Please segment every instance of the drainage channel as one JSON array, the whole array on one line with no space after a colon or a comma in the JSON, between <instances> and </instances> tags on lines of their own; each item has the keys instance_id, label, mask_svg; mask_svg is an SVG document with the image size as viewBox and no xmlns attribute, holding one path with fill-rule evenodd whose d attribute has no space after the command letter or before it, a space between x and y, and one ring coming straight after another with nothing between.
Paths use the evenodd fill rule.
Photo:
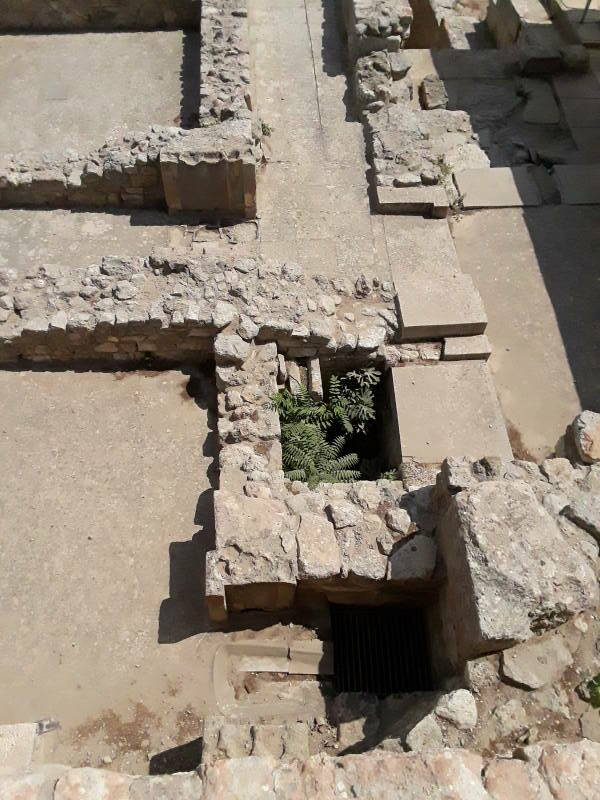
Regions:
<instances>
[{"instance_id":1,"label":"drainage channel","mask_svg":"<svg viewBox=\"0 0 600 800\"><path fill-rule=\"evenodd\" d=\"M431 670L425 620L421 609L408 609L404 606L390 605L379 607L368 607L331 604L330 608L334 649L334 681L337 692L365 692L383 696L398 693L431 690L432 686Z\"/></svg>"}]
</instances>

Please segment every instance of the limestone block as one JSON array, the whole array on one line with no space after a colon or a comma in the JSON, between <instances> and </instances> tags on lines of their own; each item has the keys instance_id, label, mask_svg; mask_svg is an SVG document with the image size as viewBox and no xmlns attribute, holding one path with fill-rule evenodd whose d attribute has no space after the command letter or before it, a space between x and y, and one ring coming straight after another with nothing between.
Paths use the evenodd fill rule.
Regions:
<instances>
[{"instance_id":1,"label":"limestone block","mask_svg":"<svg viewBox=\"0 0 600 800\"><path fill-rule=\"evenodd\" d=\"M0 799L5 800L53 800L55 784L60 776L67 772L68 767L59 765L41 765L36 767L34 771L20 772L11 770L10 774L3 774L3 768L0 766Z\"/></svg>"},{"instance_id":2,"label":"limestone block","mask_svg":"<svg viewBox=\"0 0 600 800\"><path fill-rule=\"evenodd\" d=\"M271 756L279 760L287 760L298 759L304 762L309 756L309 746L308 729L306 723L300 722L291 722L277 725L257 724L252 726L253 745L252 756Z\"/></svg>"},{"instance_id":3,"label":"limestone block","mask_svg":"<svg viewBox=\"0 0 600 800\"><path fill-rule=\"evenodd\" d=\"M333 651L333 646L331 642L324 642L318 639L311 639L309 640L298 640L291 644L289 650L289 673L295 674L332 675L334 670Z\"/></svg>"},{"instance_id":4,"label":"limestone block","mask_svg":"<svg viewBox=\"0 0 600 800\"><path fill-rule=\"evenodd\" d=\"M450 722L458 728L462 730L471 730L476 726L478 717L476 701L473 695L467 689L459 689L439 698L435 708L435 714L439 717Z\"/></svg>"},{"instance_id":5,"label":"limestone block","mask_svg":"<svg viewBox=\"0 0 600 800\"><path fill-rule=\"evenodd\" d=\"M401 323L401 334L403 342L429 338L481 335L487 326L487 318L481 297L474 285L471 277L458 271L437 275L424 273L404 275L394 263L392 270L396 292L396 301Z\"/></svg>"},{"instance_id":6,"label":"limestone block","mask_svg":"<svg viewBox=\"0 0 600 800\"><path fill-rule=\"evenodd\" d=\"M565 669L573 663L573 659L561 635L551 635L532 639L502 652L501 659L502 675L511 682L530 689L537 689L547 684L559 680Z\"/></svg>"},{"instance_id":7,"label":"limestone block","mask_svg":"<svg viewBox=\"0 0 600 800\"><path fill-rule=\"evenodd\" d=\"M531 488L521 481L507 482L494 480L482 483L453 497L438 525L438 543L448 574L442 602L445 616L445 632L460 657L471 658L485 651L501 650L515 643L528 640L534 631L551 628L581 610L591 607L597 602L598 588L592 568L586 558L566 540L554 521L538 503Z\"/></svg>"},{"instance_id":8,"label":"limestone block","mask_svg":"<svg viewBox=\"0 0 600 800\"><path fill-rule=\"evenodd\" d=\"M558 186L562 203L573 205L600 204L600 164L587 164L585 165L555 165L553 174Z\"/></svg>"},{"instance_id":9,"label":"limestone block","mask_svg":"<svg viewBox=\"0 0 600 800\"><path fill-rule=\"evenodd\" d=\"M566 507L562 509L562 513L570 520L600 541L600 494L596 492L580 492L571 500Z\"/></svg>"},{"instance_id":10,"label":"limestone block","mask_svg":"<svg viewBox=\"0 0 600 800\"><path fill-rule=\"evenodd\" d=\"M428 109L446 108L448 103L448 96L442 80L435 74L431 74L424 77L419 87L419 97L423 108Z\"/></svg>"},{"instance_id":11,"label":"limestone block","mask_svg":"<svg viewBox=\"0 0 600 800\"><path fill-rule=\"evenodd\" d=\"M491 346L488 337L483 335L458 337L445 337L444 342L443 359L448 361L451 360L458 360L481 359L487 361L491 353Z\"/></svg>"},{"instance_id":12,"label":"limestone block","mask_svg":"<svg viewBox=\"0 0 600 800\"><path fill-rule=\"evenodd\" d=\"M542 201L538 187L530 173L530 169L524 165L515 167L498 167L486 169L469 169L454 173L454 178L464 209L480 208L540 206Z\"/></svg>"},{"instance_id":13,"label":"limestone block","mask_svg":"<svg viewBox=\"0 0 600 800\"><path fill-rule=\"evenodd\" d=\"M189 772L176 774L145 776L136 778L131 784L129 790L129 800L199 800L202 795L202 780L197 772Z\"/></svg>"},{"instance_id":14,"label":"limestone block","mask_svg":"<svg viewBox=\"0 0 600 800\"><path fill-rule=\"evenodd\" d=\"M160 157L161 174L168 208L175 210L193 210L215 215L224 214L237 215L248 218L254 217L256 212L256 156L254 152L250 119L234 120L194 130L188 135L175 141L161 150Z\"/></svg>"},{"instance_id":15,"label":"limestone block","mask_svg":"<svg viewBox=\"0 0 600 800\"><path fill-rule=\"evenodd\" d=\"M55 800L82 800L82 798L98 800L129 800L129 788L133 780L132 776L125 775L104 770L88 768L69 769L58 781L55 788L54 796Z\"/></svg>"},{"instance_id":16,"label":"limestone block","mask_svg":"<svg viewBox=\"0 0 600 800\"><path fill-rule=\"evenodd\" d=\"M590 411L584 411L575 418L572 426L573 436L578 455L581 460L584 464L591 464L600 461L600 414Z\"/></svg>"},{"instance_id":17,"label":"limestone block","mask_svg":"<svg viewBox=\"0 0 600 800\"><path fill-rule=\"evenodd\" d=\"M511 460L512 454L499 405L486 363L479 361L462 361L458 362L440 362L431 366L411 364L390 370L387 387L394 418L394 426L389 430L390 442L400 449L404 461L411 459L423 464L440 464L447 456L460 457L466 454L474 458L480 458L487 454Z\"/></svg>"},{"instance_id":18,"label":"limestone block","mask_svg":"<svg viewBox=\"0 0 600 800\"><path fill-rule=\"evenodd\" d=\"M448 200L444 189L438 186L419 186L399 187L377 186L377 202L379 212L387 214L412 214L427 215L438 218L447 217L448 209Z\"/></svg>"},{"instance_id":19,"label":"limestone block","mask_svg":"<svg viewBox=\"0 0 600 800\"><path fill-rule=\"evenodd\" d=\"M27 770L31 765L33 758L37 735L37 723L20 723L18 724L0 726L0 769L7 771L9 770L17 772Z\"/></svg>"},{"instance_id":20,"label":"limestone block","mask_svg":"<svg viewBox=\"0 0 600 800\"><path fill-rule=\"evenodd\" d=\"M434 539L424 534L416 534L402 542L390 555L387 576L389 580L408 582L426 580L432 577L435 569L437 554L437 547Z\"/></svg>"},{"instance_id":21,"label":"limestone block","mask_svg":"<svg viewBox=\"0 0 600 800\"><path fill-rule=\"evenodd\" d=\"M322 516L308 512L301 514L300 523L297 533L298 555L298 577L302 579L315 580L325 579L338 576L341 569L341 556L333 525Z\"/></svg>"}]
</instances>

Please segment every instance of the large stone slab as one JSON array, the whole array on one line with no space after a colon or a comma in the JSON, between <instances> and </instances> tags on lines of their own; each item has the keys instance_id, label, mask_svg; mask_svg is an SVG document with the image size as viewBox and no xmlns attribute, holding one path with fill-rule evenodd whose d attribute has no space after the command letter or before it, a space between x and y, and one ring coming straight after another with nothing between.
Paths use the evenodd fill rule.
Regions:
<instances>
[{"instance_id":1,"label":"large stone slab","mask_svg":"<svg viewBox=\"0 0 600 800\"><path fill-rule=\"evenodd\" d=\"M454 173L455 184L462 199L462 205L464 209L536 206L541 205L542 201L538 187L528 168L524 166L516 167L500 167L485 169L469 169Z\"/></svg>"},{"instance_id":2,"label":"large stone slab","mask_svg":"<svg viewBox=\"0 0 600 800\"><path fill-rule=\"evenodd\" d=\"M538 502L531 488L523 482L488 481L459 493L452 498L437 527L438 541L448 577L440 603L449 653L458 660L505 648L530 638L534 632L552 628L579 611L594 606L598 600L598 587L593 568L584 555L567 540L553 519Z\"/></svg>"},{"instance_id":3,"label":"large stone slab","mask_svg":"<svg viewBox=\"0 0 600 800\"><path fill-rule=\"evenodd\" d=\"M388 381L389 400L395 420L390 438L395 434L396 439L390 443L395 452L401 453L403 460L412 459L424 463L440 463L446 456L496 456L510 460L512 452L489 371L484 361L458 361L454 362L440 362L432 366L410 365L390 370Z\"/></svg>"},{"instance_id":4,"label":"large stone slab","mask_svg":"<svg viewBox=\"0 0 600 800\"><path fill-rule=\"evenodd\" d=\"M392 270L396 292L396 300L401 323L401 334L404 341L442 338L448 336L468 336L482 334L487 326L487 318L481 298L470 277L458 271L445 274L432 274L425 271L418 274L406 275L398 274L398 268L394 263Z\"/></svg>"},{"instance_id":5,"label":"large stone slab","mask_svg":"<svg viewBox=\"0 0 600 800\"><path fill-rule=\"evenodd\" d=\"M554 169L554 176L558 186L562 202L571 205L595 205L600 204L600 164L583 164L579 165L556 165ZM598 127L596 134L600 132Z\"/></svg>"}]
</instances>

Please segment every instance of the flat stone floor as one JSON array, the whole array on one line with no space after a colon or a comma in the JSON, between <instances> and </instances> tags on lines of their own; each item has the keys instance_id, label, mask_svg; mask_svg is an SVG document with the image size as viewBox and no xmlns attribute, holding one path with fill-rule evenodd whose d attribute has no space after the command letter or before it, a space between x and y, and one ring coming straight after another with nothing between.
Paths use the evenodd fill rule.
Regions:
<instances>
[{"instance_id":1,"label":"flat stone floor","mask_svg":"<svg viewBox=\"0 0 600 800\"><path fill-rule=\"evenodd\" d=\"M174 218L165 213L145 210L119 213L84 212L56 209L2 209L0 213L0 268L11 268L24 275L28 269L46 265L54 265L78 267L99 263L102 255L147 256L154 246L185 246L188 238L188 226L174 224Z\"/></svg>"},{"instance_id":2,"label":"flat stone floor","mask_svg":"<svg viewBox=\"0 0 600 800\"><path fill-rule=\"evenodd\" d=\"M264 145L268 163L258 183L259 239L252 248L270 257L300 261L309 274L321 273L330 277L354 278L363 271L389 280L389 267L382 217L370 214L367 190L365 147L361 123L352 117L344 60L345 45L342 39L339 3L334 0L254 0L249 7L249 12L256 106L262 119L273 131Z\"/></svg>"},{"instance_id":3,"label":"flat stone floor","mask_svg":"<svg viewBox=\"0 0 600 800\"><path fill-rule=\"evenodd\" d=\"M176 125L190 90L189 80L196 67L186 54L197 52L197 34L179 31L157 32L60 34L52 35L5 35L0 37L0 152L8 153L22 151L63 152L68 148L85 153L100 146L113 130L122 127L139 130L153 124Z\"/></svg>"},{"instance_id":4,"label":"flat stone floor","mask_svg":"<svg viewBox=\"0 0 600 800\"><path fill-rule=\"evenodd\" d=\"M582 408L600 411L600 282L598 278L598 254L600 250L600 207L579 207L562 205L527 209L483 210L464 215L453 227L461 269L471 275L482 296L489 320L487 332L493 348L490 365L515 452L540 460L552 452L567 426Z\"/></svg>"},{"instance_id":5,"label":"flat stone floor","mask_svg":"<svg viewBox=\"0 0 600 800\"><path fill-rule=\"evenodd\" d=\"M205 378L196 379L196 402L187 392L189 378L178 371L152 373L0 372L0 609L0 721L8 723L55 717L62 725L53 752L45 752L48 762L100 766L103 757L113 758L112 768L122 772L147 773L148 757L195 740L201 735L200 721L211 701L208 679L212 654L223 634L203 634L206 626L199 604L202 595L204 552L212 533L209 471L214 455L211 427L211 383Z\"/></svg>"}]
</instances>

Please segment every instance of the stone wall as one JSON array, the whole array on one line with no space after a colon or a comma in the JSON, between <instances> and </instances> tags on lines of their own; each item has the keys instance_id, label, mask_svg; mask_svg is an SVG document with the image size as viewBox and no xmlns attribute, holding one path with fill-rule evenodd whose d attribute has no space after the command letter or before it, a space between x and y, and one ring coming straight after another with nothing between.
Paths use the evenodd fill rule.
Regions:
<instances>
[{"instance_id":1,"label":"stone wall","mask_svg":"<svg viewBox=\"0 0 600 800\"><path fill-rule=\"evenodd\" d=\"M202 4L202 16L196 2L167 3L154 0L155 10L178 16L185 9L193 13L194 25L201 24L200 82L196 117L201 128L191 130L153 125L140 132L126 131L104 143L93 153L27 153L3 154L0 158L0 207L63 207L153 208L166 206L171 211L197 211L208 217L254 218L256 211L256 166L261 157L260 145L252 124L247 13L244 0L219 0ZM125 20L125 10L142 15L144 2L105 8L106 27L111 27L109 19ZM63 14L66 19L75 19L79 4L64 0L51 6L51 15ZM21 7L25 13L30 3L24 2Z\"/></svg>"},{"instance_id":2,"label":"stone wall","mask_svg":"<svg viewBox=\"0 0 600 800\"><path fill-rule=\"evenodd\" d=\"M260 150L253 136L250 120L231 120L196 130L156 126L140 132L127 132L106 142L98 151L85 155L20 154L3 156L0 160L0 207L62 207L154 208L166 206L171 210L195 210L207 216L255 217L256 168Z\"/></svg>"},{"instance_id":3,"label":"stone wall","mask_svg":"<svg viewBox=\"0 0 600 800\"><path fill-rule=\"evenodd\" d=\"M37 0L0 0L0 30L4 32L63 32L87 30L138 30L197 26L199 18L199 0L54 0L50 3Z\"/></svg>"},{"instance_id":4,"label":"stone wall","mask_svg":"<svg viewBox=\"0 0 600 800\"><path fill-rule=\"evenodd\" d=\"M597 777L600 770L600 744L584 740L559 745L548 742L523 747L512 757L487 757L459 748L431 752L403 754L382 752L338 757L316 755L303 760L279 761L269 754L219 760L202 768L198 773L136 777L93 768L72 769L52 765L0 776L0 793L4 800L18 800L25 797L35 800L93 800L97 798L118 798L122 800L138 800L142 798L171 798L175 800L216 800L222 798L253 800L260 798L291 798L295 800L335 800L350 797L367 799L400 797L404 800L421 800L425 797L470 800L508 800L512 798L553 798L559 800L598 800L600 793Z\"/></svg>"},{"instance_id":5,"label":"stone wall","mask_svg":"<svg viewBox=\"0 0 600 800\"><path fill-rule=\"evenodd\" d=\"M75 270L33 266L21 278L11 269L0 270L0 362L102 360L117 362L132 361L151 355L182 363L192 355L212 354L214 335L226 328L242 341L277 341L281 350L292 355L372 354L394 335L398 325L392 285L374 278L369 281L361 276L355 284L342 280L333 282L321 276L306 276L299 265L260 258L230 258L205 255L197 257L159 248L147 258L104 257L101 263Z\"/></svg>"},{"instance_id":6,"label":"stone wall","mask_svg":"<svg viewBox=\"0 0 600 800\"><path fill-rule=\"evenodd\" d=\"M242 119L250 119L252 109L249 42L246 0L218 0L218 2L203 2L201 10L200 97L199 117L201 125L207 125L233 118Z\"/></svg>"}]
</instances>

